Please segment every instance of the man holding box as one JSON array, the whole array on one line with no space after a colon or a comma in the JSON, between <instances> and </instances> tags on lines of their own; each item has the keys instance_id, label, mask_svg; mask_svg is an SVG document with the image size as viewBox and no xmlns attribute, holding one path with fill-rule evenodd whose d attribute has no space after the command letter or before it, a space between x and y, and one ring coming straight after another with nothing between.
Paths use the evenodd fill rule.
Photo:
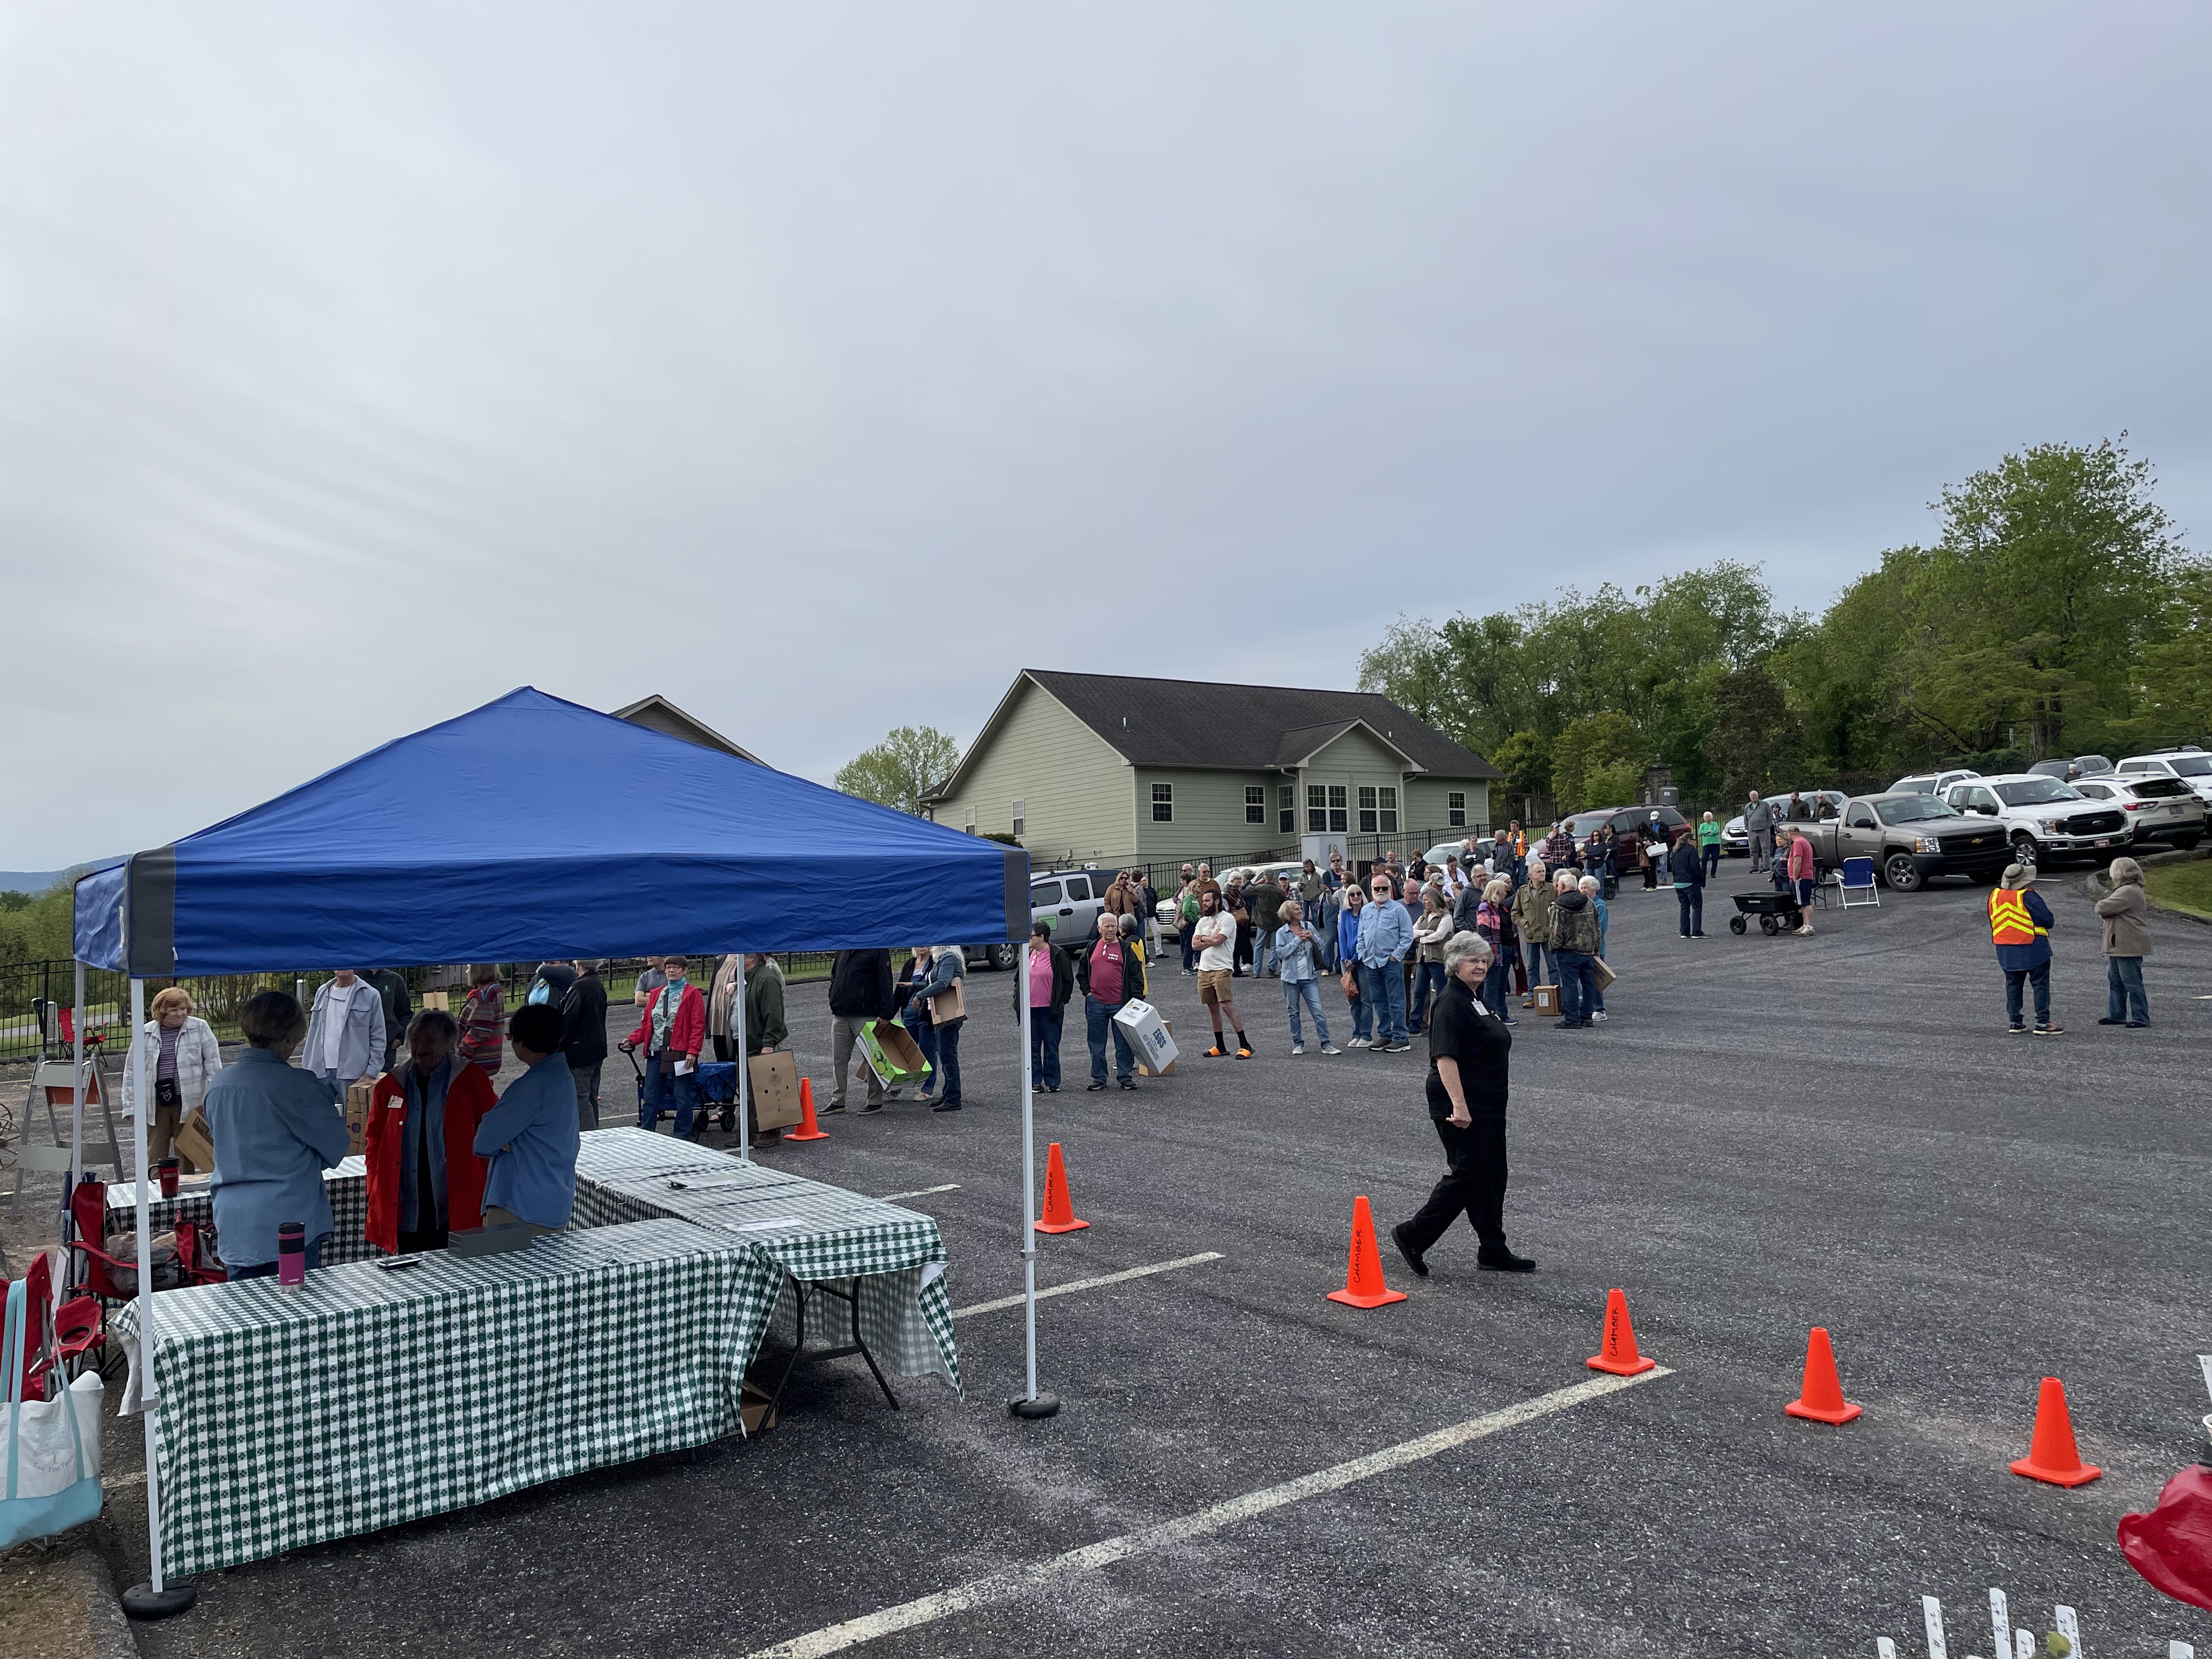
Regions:
<instances>
[{"instance_id":1,"label":"man holding box","mask_svg":"<svg viewBox=\"0 0 2212 1659\"><path fill-rule=\"evenodd\" d=\"M1133 942L1140 924L1133 915L1102 918L1100 938L1079 960L1076 974L1085 993L1087 1034L1091 1066L1091 1091L1107 1088L1107 1034L1110 1031L1115 1051L1115 1068L1121 1089L1134 1090L1134 1057L1127 1036L1114 1018L1128 1001L1142 997L1146 988L1144 965Z\"/></svg>"}]
</instances>

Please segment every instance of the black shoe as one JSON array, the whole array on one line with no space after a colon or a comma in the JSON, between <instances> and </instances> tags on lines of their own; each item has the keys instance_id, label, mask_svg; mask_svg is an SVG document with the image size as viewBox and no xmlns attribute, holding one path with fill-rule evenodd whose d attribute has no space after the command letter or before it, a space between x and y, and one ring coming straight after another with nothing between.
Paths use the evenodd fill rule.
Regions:
<instances>
[{"instance_id":1,"label":"black shoe","mask_svg":"<svg viewBox=\"0 0 2212 1659\"><path fill-rule=\"evenodd\" d=\"M1430 1271L1425 1263L1423 1253L1415 1249L1406 1242L1405 1234L1407 1224L1401 1223L1392 1226L1391 1235L1394 1243L1408 1267L1417 1276L1428 1277Z\"/></svg>"},{"instance_id":2,"label":"black shoe","mask_svg":"<svg viewBox=\"0 0 2212 1659\"><path fill-rule=\"evenodd\" d=\"M1109 1085L1104 1079L1094 1079L1086 1085L1086 1091L1097 1091L1105 1090Z\"/></svg>"},{"instance_id":3,"label":"black shoe","mask_svg":"<svg viewBox=\"0 0 2212 1659\"><path fill-rule=\"evenodd\" d=\"M1690 937L1694 939L1703 939L1711 937L1700 932L1692 932Z\"/></svg>"},{"instance_id":4,"label":"black shoe","mask_svg":"<svg viewBox=\"0 0 2212 1659\"><path fill-rule=\"evenodd\" d=\"M2009 1035L2027 1035L2028 1029L2024 1024L2015 1023L2009 1025L2008 1029Z\"/></svg>"},{"instance_id":5,"label":"black shoe","mask_svg":"<svg viewBox=\"0 0 2212 1659\"><path fill-rule=\"evenodd\" d=\"M1119 1080L1119 1087L1123 1090L1134 1091L1138 1088L1133 1078L1123 1078Z\"/></svg>"},{"instance_id":6,"label":"black shoe","mask_svg":"<svg viewBox=\"0 0 2212 1659\"><path fill-rule=\"evenodd\" d=\"M2127 1023L2122 1018L2109 1016L2099 1018L2097 1022L2100 1025L2109 1026L2122 1025Z\"/></svg>"},{"instance_id":7,"label":"black shoe","mask_svg":"<svg viewBox=\"0 0 2212 1659\"><path fill-rule=\"evenodd\" d=\"M1059 1091L1060 1085L1042 1085L1045 1092L1055 1094Z\"/></svg>"},{"instance_id":8,"label":"black shoe","mask_svg":"<svg viewBox=\"0 0 2212 1659\"><path fill-rule=\"evenodd\" d=\"M846 1104L842 1102L834 1102L824 1109L824 1115L843 1114L847 1109Z\"/></svg>"},{"instance_id":9,"label":"black shoe","mask_svg":"<svg viewBox=\"0 0 2212 1659\"><path fill-rule=\"evenodd\" d=\"M957 1102L941 1103L932 1107L932 1112L937 1114L958 1112L963 1109L961 1103Z\"/></svg>"},{"instance_id":10,"label":"black shoe","mask_svg":"<svg viewBox=\"0 0 2212 1659\"><path fill-rule=\"evenodd\" d=\"M885 1103L880 1101L866 1104L860 1109L860 1115L870 1115L881 1112L885 1109Z\"/></svg>"},{"instance_id":11,"label":"black shoe","mask_svg":"<svg viewBox=\"0 0 2212 1659\"><path fill-rule=\"evenodd\" d=\"M1516 1273L1534 1272L1537 1265L1533 1259L1517 1255L1507 1249L1494 1253L1486 1250L1478 1253L1477 1267L1483 1270Z\"/></svg>"},{"instance_id":12,"label":"black shoe","mask_svg":"<svg viewBox=\"0 0 2212 1659\"><path fill-rule=\"evenodd\" d=\"M2131 1021L2125 1022L2126 1029L2148 1029L2149 1022L2146 1021Z\"/></svg>"}]
</instances>

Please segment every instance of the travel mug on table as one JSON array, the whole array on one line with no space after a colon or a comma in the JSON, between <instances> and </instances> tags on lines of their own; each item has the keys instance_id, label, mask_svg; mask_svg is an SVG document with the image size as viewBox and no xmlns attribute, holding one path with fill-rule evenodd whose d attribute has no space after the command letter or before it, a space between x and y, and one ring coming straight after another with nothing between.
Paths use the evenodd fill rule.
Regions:
<instances>
[{"instance_id":1,"label":"travel mug on table","mask_svg":"<svg viewBox=\"0 0 2212 1659\"><path fill-rule=\"evenodd\" d=\"M305 1250L304 1224L285 1222L278 1226L277 1284L282 1288L297 1288L305 1283Z\"/></svg>"},{"instance_id":2,"label":"travel mug on table","mask_svg":"<svg viewBox=\"0 0 2212 1659\"><path fill-rule=\"evenodd\" d=\"M180 1169L180 1162L176 1157L169 1157L157 1162L156 1171L161 1194L164 1198L174 1198L178 1193Z\"/></svg>"}]
</instances>

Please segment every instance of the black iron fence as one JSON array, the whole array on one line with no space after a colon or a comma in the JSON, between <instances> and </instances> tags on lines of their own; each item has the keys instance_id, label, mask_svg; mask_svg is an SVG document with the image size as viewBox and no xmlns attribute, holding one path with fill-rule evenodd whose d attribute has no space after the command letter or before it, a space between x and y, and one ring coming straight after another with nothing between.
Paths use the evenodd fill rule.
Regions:
<instances>
[{"instance_id":1,"label":"black iron fence","mask_svg":"<svg viewBox=\"0 0 2212 1659\"><path fill-rule=\"evenodd\" d=\"M65 1051L61 1012L75 1007L75 963L65 959L0 964L0 1061L26 1061ZM173 984L183 988L193 1000L194 1012L209 1022L222 1042L242 1042L238 1013L248 999L264 990L283 990L309 1000L331 974L328 969L306 972L198 976L147 981L148 994ZM128 1043L129 980L120 972L89 968L85 969L85 1031L88 1041L96 1038L120 1051ZM467 988L465 969L430 965L402 969L416 1002L425 989L450 989L456 1004ZM603 970L612 1004L629 1002L636 977L647 969L644 958L609 961ZM778 957L787 980L805 981L827 977L831 957L829 953L796 953ZM539 964L530 962L499 964L510 1005L520 1000ZM703 981L712 974L714 961L694 957L693 970Z\"/></svg>"}]
</instances>

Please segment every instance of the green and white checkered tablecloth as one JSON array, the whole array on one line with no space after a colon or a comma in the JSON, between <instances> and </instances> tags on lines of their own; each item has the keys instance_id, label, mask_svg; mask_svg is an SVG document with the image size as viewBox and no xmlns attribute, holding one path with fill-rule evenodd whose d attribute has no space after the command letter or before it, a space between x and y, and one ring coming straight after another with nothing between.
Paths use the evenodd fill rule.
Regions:
<instances>
[{"instance_id":1,"label":"green and white checkered tablecloth","mask_svg":"<svg viewBox=\"0 0 2212 1659\"><path fill-rule=\"evenodd\" d=\"M156 1355L165 1567L179 1577L488 1501L531 1485L710 1441L736 1428L749 1305L761 1300L757 1255L727 1235L671 1218L541 1237L523 1252L470 1260L440 1253L403 1272L362 1263L319 1270L291 1292L266 1278L162 1293ZM136 1304L118 1310L116 1332L135 1341Z\"/></svg>"},{"instance_id":2,"label":"green and white checkered tablecloth","mask_svg":"<svg viewBox=\"0 0 2212 1659\"><path fill-rule=\"evenodd\" d=\"M356 1154L325 1172L324 1179L334 1219L334 1229L321 1259L325 1266L374 1259L383 1255L365 1240L366 1191L364 1159ZM182 1189L175 1199L162 1199L156 1191L149 1204L150 1224L156 1233L168 1230L178 1220L205 1224L213 1222L212 1188L204 1184ZM135 1181L110 1184L106 1195L109 1230L135 1228L137 1191Z\"/></svg>"},{"instance_id":3,"label":"green and white checkered tablecloth","mask_svg":"<svg viewBox=\"0 0 2212 1659\"><path fill-rule=\"evenodd\" d=\"M795 1334L796 1301L783 1279L856 1281L860 1336L880 1363L903 1376L939 1375L959 1389L958 1363L945 1272L946 1255L936 1222L924 1214L632 1127L587 1133L580 1155L575 1226L603 1226L663 1215L678 1217L744 1240L762 1262L763 1294L757 1320L750 1304L740 1340L748 1364L769 1328L788 1340ZM839 1302L817 1302L811 1339L842 1343L850 1316Z\"/></svg>"}]
</instances>

